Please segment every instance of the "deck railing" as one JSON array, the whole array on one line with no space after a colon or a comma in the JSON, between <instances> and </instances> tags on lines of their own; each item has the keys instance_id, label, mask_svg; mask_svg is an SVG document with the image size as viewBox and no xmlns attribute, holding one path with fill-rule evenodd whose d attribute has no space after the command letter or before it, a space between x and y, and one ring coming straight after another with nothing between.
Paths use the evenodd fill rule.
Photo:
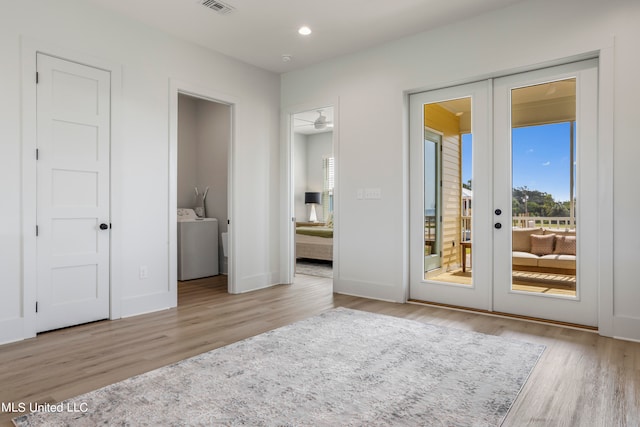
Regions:
<instances>
[{"instance_id":1,"label":"deck railing","mask_svg":"<svg viewBox=\"0 0 640 427\"><path fill-rule=\"evenodd\" d=\"M569 217L542 217L520 216L514 216L512 222L512 227L523 228L536 228L540 227L543 228L562 229L575 230L576 226L576 222L575 218Z\"/></svg>"},{"instance_id":2,"label":"deck railing","mask_svg":"<svg viewBox=\"0 0 640 427\"><path fill-rule=\"evenodd\" d=\"M546 228L557 229L576 230L576 222L575 218L567 217L547 217L515 216L512 219L512 227L517 228ZM461 216L461 241L468 241L472 240L472 216Z\"/></svg>"}]
</instances>

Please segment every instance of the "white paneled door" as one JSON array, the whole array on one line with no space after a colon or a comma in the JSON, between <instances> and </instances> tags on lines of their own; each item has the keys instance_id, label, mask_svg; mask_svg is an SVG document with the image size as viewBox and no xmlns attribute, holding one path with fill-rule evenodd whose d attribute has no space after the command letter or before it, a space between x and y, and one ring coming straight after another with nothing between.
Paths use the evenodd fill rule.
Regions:
<instances>
[{"instance_id":1,"label":"white paneled door","mask_svg":"<svg viewBox=\"0 0 640 427\"><path fill-rule=\"evenodd\" d=\"M37 332L44 331L109 318L110 187L110 74L106 71L37 53L37 285Z\"/></svg>"}]
</instances>

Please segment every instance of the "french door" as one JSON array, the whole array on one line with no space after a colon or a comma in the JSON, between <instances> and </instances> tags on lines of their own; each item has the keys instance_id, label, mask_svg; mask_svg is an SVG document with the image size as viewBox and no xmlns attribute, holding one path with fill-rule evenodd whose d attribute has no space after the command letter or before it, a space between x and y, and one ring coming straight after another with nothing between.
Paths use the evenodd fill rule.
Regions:
<instances>
[{"instance_id":1,"label":"french door","mask_svg":"<svg viewBox=\"0 0 640 427\"><path fill-rule=\"evenodd\" d=\"M597 223L598 219L597 184L597 60L592 60L513 75L484 82L412 95L410 99L411 267L410 298L420 300L592 326L597 326ZM439 168L433 168L428 155L432 133L442 134ZM432 242L439 242L440 263L435 265L429 260Z\"/></svg>"},{"instance_id":2,"label":"french door","mask_svg":"<svg viewBox=\"0 0 640 427\"><path fill-rule=\"evenodd\" d=\"M492 240L490 208L491 168L489 81L415 94L410 97L410 246L410 297L414 299L487 310L491 309L491 254L485 250L476 250L468 245L474 241L487 243ZM461 166L464 153L461 140L463 134L468 136L473 146L471 158L472 190L463 187ZM473 207L461 213L464 194L473 193ZM459 269L463 257L469 261L464 272Z\"/></svg>"}]
</instances>

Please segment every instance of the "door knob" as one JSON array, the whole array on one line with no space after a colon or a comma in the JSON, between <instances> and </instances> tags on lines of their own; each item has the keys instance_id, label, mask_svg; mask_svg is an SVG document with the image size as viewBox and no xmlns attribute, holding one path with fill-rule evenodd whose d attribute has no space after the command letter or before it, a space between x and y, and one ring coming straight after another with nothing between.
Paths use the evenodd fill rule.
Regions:
<instances>
[{"instance_id":1,"label":"door knob","mask_svg":"<svg viewBox=\"0 0 640 427\"><path fill-rule=\"evenodd\" d=\"M501 229L502 226L501 223L495 223L494 226L496 229Z\"/></svg>"},{"instance_id":2,"label":"door knob","mask_svg":"<svg viewBox=\"0 0 640 427\"><path fill-rule=\"evenodd\" d=\"M495 211L495 215L497 215L497 216L501 215L502 212L501 209L496 209Z\"/></svg>"},{"instance_id":3,"label":"door knob","mask_svg":"<svg viewBox=\"0 0 640 427\"><path fill-rule=\"evenodd\" d=\"M105 230L109 228L109 226L107 224L103 223L102 224L101 223L99 227L101 230Z\"/></svg>"}]
</instances>

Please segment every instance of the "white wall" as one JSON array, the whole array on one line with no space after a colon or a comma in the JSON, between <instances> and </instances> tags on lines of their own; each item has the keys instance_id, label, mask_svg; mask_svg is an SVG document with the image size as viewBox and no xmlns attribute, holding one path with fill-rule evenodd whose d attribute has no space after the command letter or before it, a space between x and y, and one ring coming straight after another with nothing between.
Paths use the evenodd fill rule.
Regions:
<instances>
[{"instance_id":1,"label":"white wall","mask_svg":"<svg viewBox=\"0 0 640 427\"><path fill-rule=\"evenodd\" d=\"M169 220L175 201L169 201L169 92L170 78L225 94L237 100L234 171L236 196L234 200L235 248L240 255L235 261L236 291L242 292L275 284L279 275L278 239L279 191L279 76L190 44L77 0L7 0L0 3L0 94L0 199L4 203L0 213L0 342L31 335L34 329L23 330L22 297L23 293L22 250L23 236L21 230L26 213L20 211L22 166L21 147L21 81L32 81L33 75L22 76L21 40L28 40L37 46L55 46L84 57L93 57L115 64L122 74L121 97L115 104L114 118L119 122L112 143L112 171L115 178L111 189L114 209L112 239L115 251L111 260L116 270L111 286L117 287L119 314L124 316L160 309L167 306L172 285L169 281ZM139 265L148 266L149 279L139 279ZM265 214L258 218L254 213L257 209Z\"/></svg>"},{"instance_id":2,"label":"white wall","mask_svg":"<svg viewBox=\"0 0 640 427\"><path fill-rule=\"evenodd\" d=\"M635 177L640 156L640 122L635 118L640 90L640 59L636 46L640 38L640 3L635 0L617 0L605 2L597 0L529 0L511 7L301 70L284 74L282 78L282 108L334 98L340 100L340 140L338 146L338 212L340 272L333 280L336 291L398 301L404 300L408 280L406 270L407 185L405 179L407 155L406 92L437 88L498 75L596 51L611 44L615 36L614 141L603 141L614 146L613 206L614 224L613 306L607 308L615 315L600 322L607 325L605 334L640 339L640 291L638 270L635 266L640 258L640 241L631 234L640 208ZM379 187L382 191L382 200L356 200L356 189Z\"/></svg>"},{"instance_id":3,"label":"white wall","mask_svg":"<svg viewBox=\"0 0 640 427\"><path fill-rule=\"evenodd\" d=\"M198 185L198 167L197 169L199 151L198 146L197 109L198 99L180 94L178 97L178 142L177 206L180 208L189 208L194 207L194 187Z\"/></svg>"}]
</instances>

